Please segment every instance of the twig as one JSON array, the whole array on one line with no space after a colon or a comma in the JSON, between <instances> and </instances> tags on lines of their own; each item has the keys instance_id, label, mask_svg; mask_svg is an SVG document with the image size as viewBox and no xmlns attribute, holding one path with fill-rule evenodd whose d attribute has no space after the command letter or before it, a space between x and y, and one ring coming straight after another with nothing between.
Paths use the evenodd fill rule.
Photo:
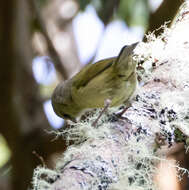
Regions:
<instances>
[{"instance_id":1,"label":"twig","mask_svg":"<svg viewBox=\"0 0 189 190\"><path fill-rule=\"evenodd\" d=\"M50 38L46 28L45 24L41 15L39 9L37 5L36 0L30 0L31 6L33 11L34 11L36 18L37 24L39 25L40 29L46 40L48 48L48 51L50 55L53 60L53 63L58 72L59 72L64 79L66 79L68 78L68 74L65 67L60 58L57 52L51 39Z\"/></svg>"}]
</instances>

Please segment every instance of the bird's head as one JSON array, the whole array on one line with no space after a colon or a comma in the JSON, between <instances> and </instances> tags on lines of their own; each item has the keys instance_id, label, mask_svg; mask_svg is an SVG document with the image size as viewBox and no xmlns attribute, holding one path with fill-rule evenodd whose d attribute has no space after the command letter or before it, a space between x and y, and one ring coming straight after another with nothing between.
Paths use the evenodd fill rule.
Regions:
<instances>
[{"instance_id":1,"label":"bird's head","mask_svg":"<svg viewBox=\"0 0 189 190\"><path fill-rule=\"evenodd\" d=\"M55 89L52 95L52 106L55 112L58 116L62 118L72 120L70 121L76 122L77 115L79 114L80 110L79 108L72 98L71 93L71 89L72 83L71 79L66 81L65 81L59 84Z\"/></svg>"}]
</instances>

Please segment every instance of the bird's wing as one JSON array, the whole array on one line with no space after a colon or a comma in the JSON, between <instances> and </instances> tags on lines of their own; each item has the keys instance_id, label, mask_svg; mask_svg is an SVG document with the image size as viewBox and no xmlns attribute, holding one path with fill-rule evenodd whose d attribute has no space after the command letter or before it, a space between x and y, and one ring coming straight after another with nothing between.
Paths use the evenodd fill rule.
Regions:
<instances>
[{"instance_id":1,"label":"bird's wing","mask_svg":"<svg viewBox=\"0 0 189 190\"><path fill-rule=\"evenodd\" d=\"M94 64L91 64L84 67L79 73L74 76L73 81L73 85L78 89L85 86L94 78L104 71L112 65L116 58L114 57L112 58L111 58L99 61Z\"/></svg>"}]
</instances>

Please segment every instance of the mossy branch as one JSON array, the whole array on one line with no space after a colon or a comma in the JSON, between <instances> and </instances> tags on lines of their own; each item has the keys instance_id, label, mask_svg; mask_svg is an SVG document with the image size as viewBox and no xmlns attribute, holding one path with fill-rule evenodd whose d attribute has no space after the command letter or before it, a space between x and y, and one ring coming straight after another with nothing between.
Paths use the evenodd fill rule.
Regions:
<instances>
[{"instance_id":1,"label":"mossy branch","mask_svg":"<svg viewBox=\"0 0 189 190\"><path fill-rule=\"evenodd\" d=\"M33 188L38 190L47 189L70 189L107 189L112 190L125 189L129 190L134 189L153 190L158 188L154 182L154 176L157 171L157 165L161 162L167 162L165 152L161 151L161 146L166 147L168 152L178 141L183 142L187 145L187 138L189 134L188 122L189 102L189 38L188 34L189 28L189 4L185 2L170 29L164 26L164 31L160 36L156 37L152 33L147 36L148 41L145 43L140 43L136 49L136 57L138 64L137 72L140 83L135 98L133 98L132 105L123 116L127 119L122 118L118 118L113 114L116 110L110 110L105 114L101 118L96 128L91 126L98 115L98 111L77 124L72 124L60 134L64 136L68 142L71 141L76 143L69 147L57 164L56 170L50 170L43 168L37 168L34 173ZM188 173L186 169L170 164L170 167L175 167L181 174Z\"/></svg>"}]
</instances>

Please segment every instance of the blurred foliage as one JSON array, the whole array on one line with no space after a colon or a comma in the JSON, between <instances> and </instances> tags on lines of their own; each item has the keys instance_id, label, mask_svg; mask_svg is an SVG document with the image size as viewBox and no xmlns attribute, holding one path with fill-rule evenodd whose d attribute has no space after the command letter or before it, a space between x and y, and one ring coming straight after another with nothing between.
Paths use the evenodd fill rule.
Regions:
<instances>
[{"instance_id":1,"label":"blurred foliage","mask_svg":"<svg viewBox=\"0 0 189 190\"><path fill-rule=\"evenodd\" d=\"M150 8L148 4L148 0L121 0L120 3L118 10L118 17L126 21L127 25L129 26L140 25L146 28L147 27L150 10Z\"/></svg>"},{"instance_id":2,"label":"blurred foliage","mask_svg":"<svg viewBox=\"0 0 189 190\"><path fill-rule=\"evenodd\" d=\"M0 135L0 169L5 163L6 165L6 163L10 158L10 154L11 154L6 142L4 138L2 138L4 137Z\"/></svg>"},{"instance_id":3,"label":"blurred foliage","mask_svg":"<svg viewBox=\"0 0 189 190\"><path fill-rule=\"evenodd\" d=\"M150 8L148 0L78 0L78 3L81 11L85 11L85 9L89 4L93 6L95 9L99 17L103 22L105 25L109 23L113 18L117 18L125 21L128 26L135 26L139 25L144 27L145 28L149 27L148 26L148 20L150 12ZM39 7L43 7L49 0L36 0ZM38 28L37 25L36 28Z\"/></svg>"},{"instance_id":4,"label":"blurred foliage","mask_svg":"<svg viewBox=\"0 0 189 190\"><path fill-rule=\"evenodd\" d=\"M48 2L50 0L36 0L37 5L41 8L41 7L45 6Z\"/></svg>"},{"instance_id":5,"label":"blurred foliage","mask_svg":"<svg viewBox=\"0 0 189 190\"><path fill-rule=\"evenodd\" d=\"M150 8L149 5L148 0L99 0L91 0L93 1L87 0L79 0L80 10L84 11L86 7L90 4L95 8L97 13L99 17L106 25L108 21L109 21L114 18L118 18L124 20L128 26L134 26L138 25L142 26L146 28L148 24L148 20L150 12Z\"/></svg>"}]
</instances>

